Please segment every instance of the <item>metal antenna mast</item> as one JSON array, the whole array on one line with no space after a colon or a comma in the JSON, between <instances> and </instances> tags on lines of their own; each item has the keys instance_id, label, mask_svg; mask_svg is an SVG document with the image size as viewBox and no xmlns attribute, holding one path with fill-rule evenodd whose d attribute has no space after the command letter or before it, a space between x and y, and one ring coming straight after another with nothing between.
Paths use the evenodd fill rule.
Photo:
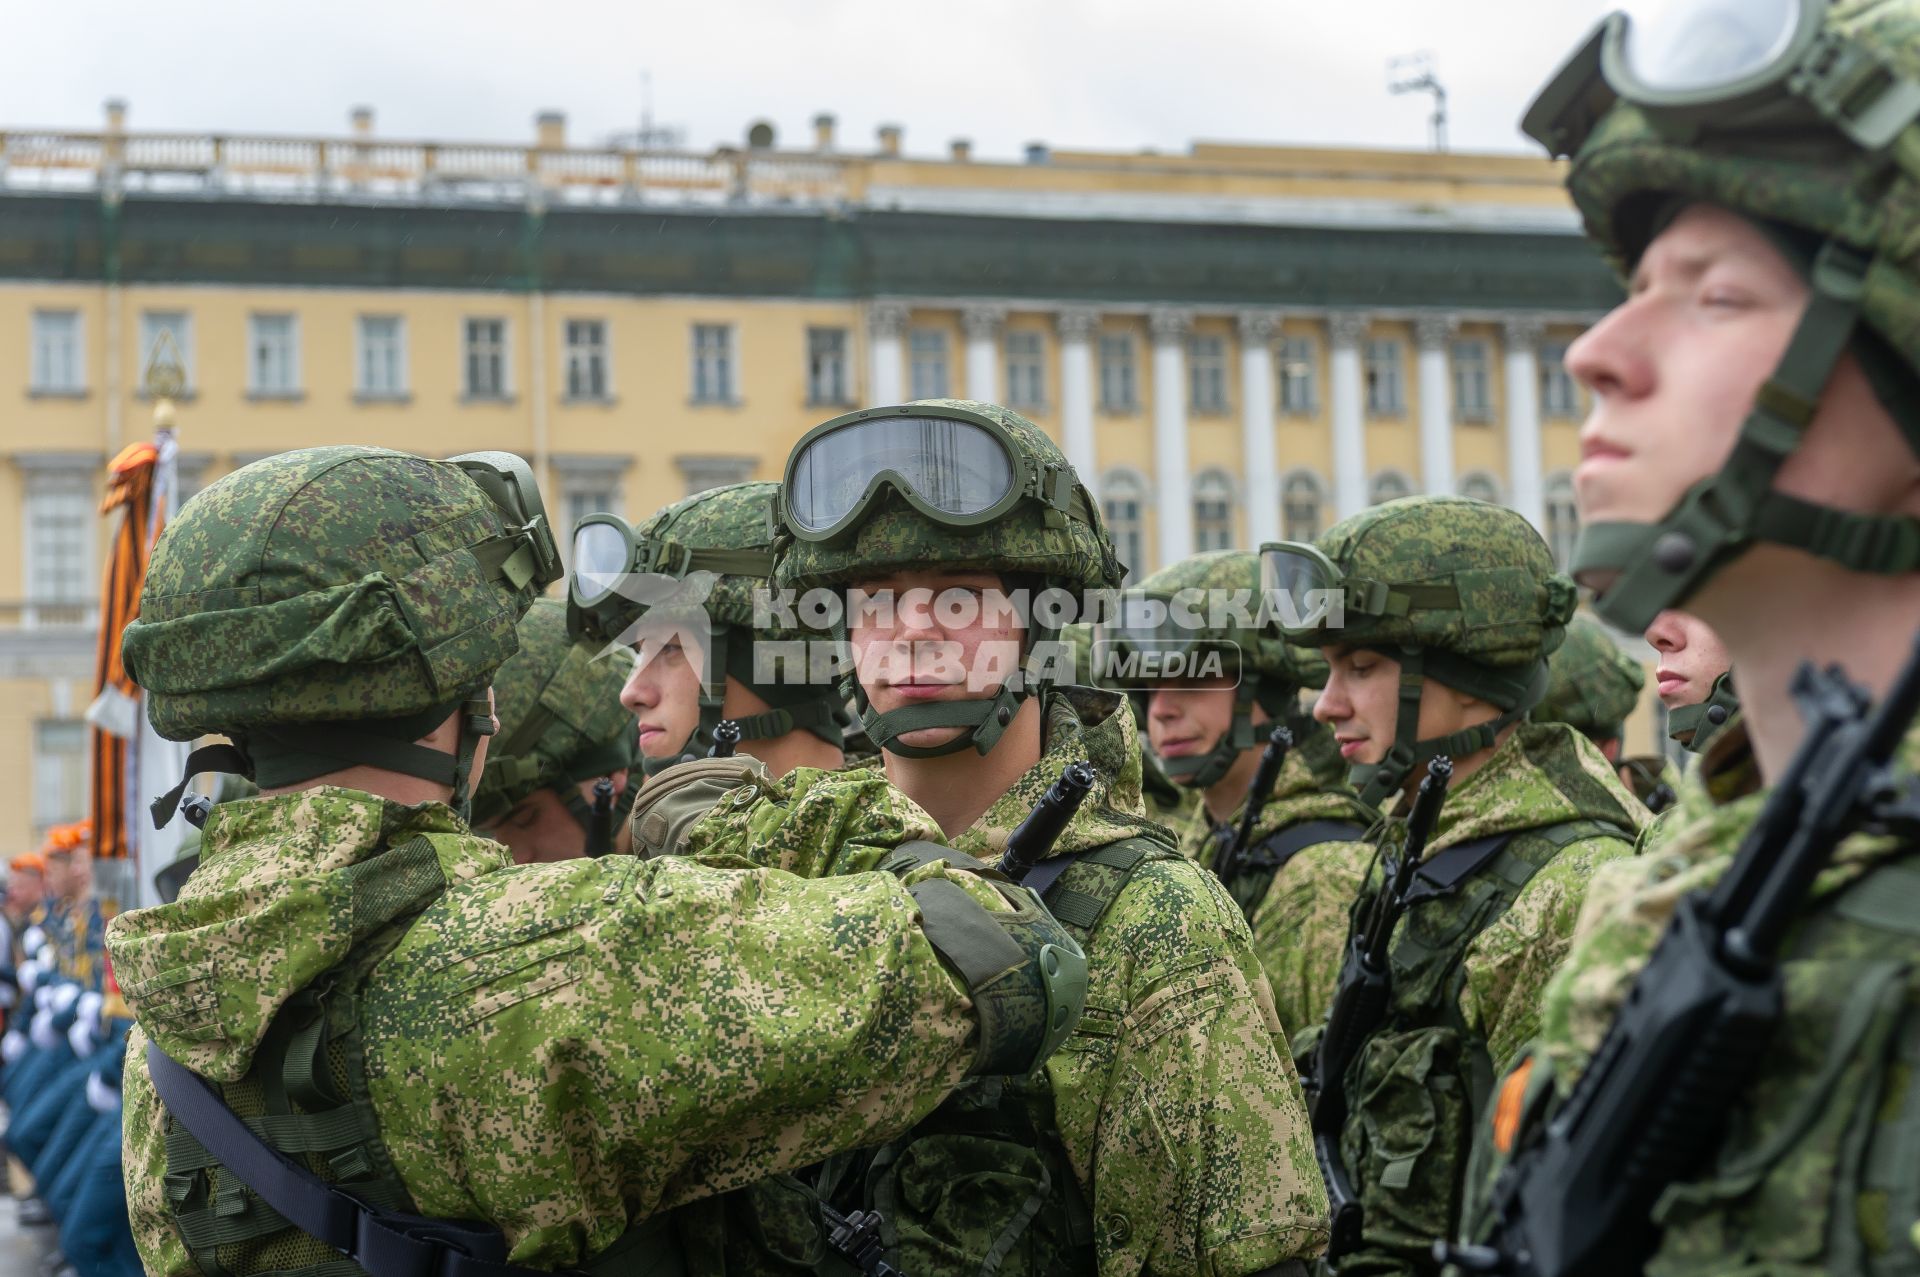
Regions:
<instances>
[{"instance_id":1,"label":"metal antenna mast","mask_svg":"<svg viewBox=\"0 0 1920 1277\"><path fill-rule=\"evenodd\" d=\"M1397 95L1413 92L1427 92L1433 95L1434 107L1430 120L1433 136L1433 147L1436 152L1444 153L1448 150L1447 133L1447 92L1435 73L1433 54L1428 50L1389 60L1388 67L1390 93Z\"/></svg>"}]
</instances>

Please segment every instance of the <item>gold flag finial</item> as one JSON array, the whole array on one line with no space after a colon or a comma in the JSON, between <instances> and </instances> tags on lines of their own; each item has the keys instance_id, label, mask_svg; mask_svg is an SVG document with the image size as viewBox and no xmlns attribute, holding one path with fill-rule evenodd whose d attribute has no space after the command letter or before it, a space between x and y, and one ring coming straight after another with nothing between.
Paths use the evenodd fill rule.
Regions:
<instances>
[{"instance_id":1,"label":"gold flag finial","mask_svg":"<svg viewBox=\"0 0 1920 1277\"><path fill-rule=\"evenodd\" d=\"M183 362L171 329L162 327L155 341L144 375L143 386L146 394L153 399L170 399L179 395L185 388L185 374Z\"/></svg>"}]
</instances>

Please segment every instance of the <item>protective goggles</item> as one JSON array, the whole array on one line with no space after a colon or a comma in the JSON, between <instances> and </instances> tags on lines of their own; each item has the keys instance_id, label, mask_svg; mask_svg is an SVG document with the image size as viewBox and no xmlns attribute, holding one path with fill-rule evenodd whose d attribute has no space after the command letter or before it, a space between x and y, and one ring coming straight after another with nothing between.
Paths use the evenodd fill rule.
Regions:
<instances>
[{"instance_id":1,"label":"protective goggles","mask_svg":"<svg viewBox=\"0 0 1920 1277\"><path fill-rule=\"evenodd\" d=\"M1130 591L1119 596L1114 620L1098 622L1092 630L1092 641L1098 645L1130 647L1141 650L1185 651L1204 646L1220 647L1258 636L1237 625L1213 625L1208 591L1196 588L1178 591L1173 596L1153 595Z\"/></svg>"},{"instance_id":2,"label":"protective goggles","mask_svg":"<svg viewBox=\"0 0 1920 1277\"><path fill-rule=\"evenodd\" d=\"M456 456L448 459L469 475L501 512L511 534L518 538L527 552L529 579L538 593L565 573L546 509L527 461L506 451L483 451Z\"/></svg>"},{"instance_id":3,"label":"protective goggles","mask_svg":"<svg viewBox=\"0 0 1920 1277\"><path fill-rule=\"evenodd\" d=\"M1347 613L1371 618L1404 617L1415 611L1459 608L1458 590L1452 584L1414 584L1378 581L1346 576L1325 554L1309 543L1285 542L1263 544L1260 553L1263 605L1276 632L1301 644L1325 640L1325 631L1342 629Z\"/></svg>"},{"instance_id":4,"label":"protective goggles","mask_svg":"<svg viewBox=\"0 0 1920 1277\"><path fill-rule=\"evenodd\" d=\"M1682 143L1705 133L1736 134L1753 128L1775 132L1808 125L1834 127L1864 151L1877 152L1895 143L1920 114L1920 83L1897 76L1872 53L1827 27L1830 0L1642 0L1632 11L1609 14L1538 95L1522 120L1522 130L1558 157L1576 154L1614 102L1624 100L1641 109L1654 126ZM1903 160L1920 159L1920 140L1900 142Z\"/></svg>"},{"instance_id":5,"label":"protective goggles","mask_svg":"<svg viewBox=\"0 0 1920 1277\"><path fill-rule=\"evenodd\" d=\"M812 429L797 445L787 463L780 499L781 519L795 538L809 542L828 542L861 523L881 493L890 489L925 517L943 526L964 530L990 523L1030 496L1065 511L1072 502L1074 479L1071 469L1033 465L998 421L964 409L914 405L867 410L842 416Z\"/></svg>"},{"instance_id":6,"label":"protective goggles","mask_svg":"<svg viewBox=\"0 0 1920 1277\"><path fill-rule=\"evenodd\" d=\"M573 571L569 584L569 628L575 636L610 642L651 608L662 604L703 605L709 591L681 589L674 585L697 573L744 576L763 581L770 576L774 560L770 550L696 548L668 539L641 536L618 515L602 513L585 516L576 526L573 538Z\"/></svg>"}]
</instances>

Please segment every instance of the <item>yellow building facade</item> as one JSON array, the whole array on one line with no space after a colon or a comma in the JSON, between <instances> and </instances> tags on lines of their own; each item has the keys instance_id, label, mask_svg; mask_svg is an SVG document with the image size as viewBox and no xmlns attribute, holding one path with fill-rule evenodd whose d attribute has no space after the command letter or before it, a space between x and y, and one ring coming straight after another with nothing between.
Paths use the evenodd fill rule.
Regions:
<instances>
[{"instance_id":1,"label":"yellow building facade","mask_svg":"<svg viewBox=\"0 0 1920 1277\"><path fill-rule=\"evenodd\" d=\"M0 244L0 389L0 516L20 532L17 553L0 553L0 765L34 777L32 801L0 817L0 852L30 845L46 825L84 811L84 711L92 695L93 604L109 530L96 513L107 458L152 430L143 374L162 331L172 336L188 377L177 429L183 493L274 451L326 443L375 443L435 455L498 447L530 458L558 523L606 508L637 518L694 490L747 478L776 478L793 439L850 407L946 394L1010 403L1056 437L1096 493L1136 575L1197 550L1309 535L1377 499L1444 490L1505 502L1529 515L1563 556L1575 531L1570 485L1582 399L1561 363L1565 347L1610 302L1614 285L1579 237L1552 164L1519 158L1199 145L1183 156L1040 153L1017 165L905 156L897 132L866 154L845 152L822 120L811 151L725 150L707 157L570 149L552 116L531 148L469 148L376 140L367 119L346 139L222 139L130 133L121 112L99 133L0 135L0 213L17 231ZM1633 744L1650 749L1653 716L1640 714Z\"/></svg>"}]
</instances>

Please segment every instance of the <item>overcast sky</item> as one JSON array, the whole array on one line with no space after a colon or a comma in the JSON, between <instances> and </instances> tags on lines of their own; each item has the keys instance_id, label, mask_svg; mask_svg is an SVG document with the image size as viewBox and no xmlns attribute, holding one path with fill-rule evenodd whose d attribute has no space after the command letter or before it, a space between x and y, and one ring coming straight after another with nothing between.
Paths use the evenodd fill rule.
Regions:
<instances>
[{"instance_id":1,"label":"overcast sky","mask_svg":"<svg viewBox=\"0 0 1920 1277\"><path fill-rule=\"evenodd\" d=\"M1450 96L1452 147L1459 150L1531 151L1515 124L1531 94L1612 3L1601 0L704 0L328 0L164 0L160 3L10 0L0 52L0 126L98 127L106 97L128 99L133 128L338 135L353 103L375 106L378 133L391 137L526 141L537 109L565 110L574 143L594 143L639 121L642 71L650 72L655 123L682 125L695 149L740 140L750 120L770 119L783 146L806 145L815 112L836 113L844 150L872 149L876 124L903 124L908 154L938 155L953 137L971 137L980 158L1015 159L1029 140L1064 148L1184 150L1193 140L1425 147L1430 98L1388 94L1386 62L1395 56L1429 49Z\"/></svg>"}]
</instances>

